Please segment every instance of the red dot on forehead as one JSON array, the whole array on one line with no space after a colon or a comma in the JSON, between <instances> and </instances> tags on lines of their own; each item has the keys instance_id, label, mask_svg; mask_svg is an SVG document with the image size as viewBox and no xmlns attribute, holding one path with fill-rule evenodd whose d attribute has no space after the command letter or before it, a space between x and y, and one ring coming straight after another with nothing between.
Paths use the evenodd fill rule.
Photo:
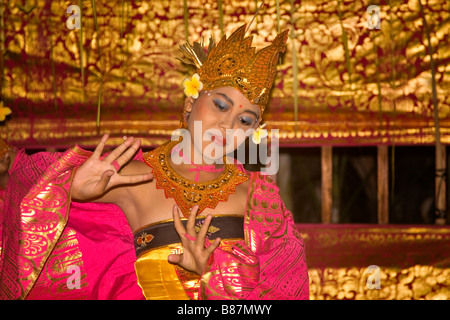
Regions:
<instances>
[{"instance_id":1,"label":"red dot on forehead","mask_svg":"<svg viewBox=\"0 0 450 320\"><path fill-rule=\"evenodd\" d=\"M239 108L242 108L242 105L239 105Z\"/></svg>"}]
</instances>

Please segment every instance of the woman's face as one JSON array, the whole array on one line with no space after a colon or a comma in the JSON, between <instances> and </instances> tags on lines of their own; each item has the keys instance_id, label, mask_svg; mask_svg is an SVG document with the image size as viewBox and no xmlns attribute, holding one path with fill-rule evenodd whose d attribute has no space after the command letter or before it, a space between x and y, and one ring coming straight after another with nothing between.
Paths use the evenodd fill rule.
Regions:
<instances>
[{"instance_id":1,"label":"woman's face","mask_svg":"<svg viewBox=\"0 0 450 320\"><path fill-rule=\"evenodd\" d=\"M260 109L257 105L252 104L241 92L234 88L230 87L223 87L208 91L203 91L196 100L191 99L187 99L185 105L185 109L189 114L188 118L186 122L193 141L194 147L196 152L201 153L204 158L212 160L222 159L223 155L231 153L240 146L259 124L261 120Z\"/></svg>"}]
</instances>

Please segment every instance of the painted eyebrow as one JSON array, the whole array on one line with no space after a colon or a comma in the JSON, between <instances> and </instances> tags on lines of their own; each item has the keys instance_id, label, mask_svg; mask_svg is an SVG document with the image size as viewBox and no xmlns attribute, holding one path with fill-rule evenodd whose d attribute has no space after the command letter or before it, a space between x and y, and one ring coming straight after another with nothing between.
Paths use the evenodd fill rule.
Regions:
<instances>
[{"instance_id":1,"label":"painted eyebrow","mask_svg":"<svg viewBox=\"0 0 450 320\"><path fill-rule=\"evenodd\" d=\"M229 102L234 106L234 101L225 94L223 93L217 93L217 94L222 96L223 98Z\"/></svg>"},{"instance_id":2,"label":"painted eyebrow","mask_svg":"<svg viewBox=\"0 0 450 320\"><path fill-rule=\"evenodd\" d=\"M246 112L250 113L254 115L256 119L260 119L259 118L258 114L251 110L247 109L243 111Z\"/></svg>"}]
</instances>

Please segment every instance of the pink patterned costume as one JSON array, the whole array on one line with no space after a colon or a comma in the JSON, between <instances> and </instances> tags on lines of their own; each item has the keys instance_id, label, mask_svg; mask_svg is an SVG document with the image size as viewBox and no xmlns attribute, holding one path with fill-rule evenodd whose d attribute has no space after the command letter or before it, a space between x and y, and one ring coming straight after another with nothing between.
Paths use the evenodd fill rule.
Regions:
<instances>
[{"instance_id":1,"label":"pink patterned costume","mask_svg":"<svg viewBox=\"0 0 450 320\"><path fill-rule=\"evenodd\" d=\"M30 156L21 151L17 156L14 164L10 171L10 179L4 194L4 203L1 213L2 222L0 272L0 299L144 299L143 293L137 282L134 266L136 259L132 233L122 212L117 206L110 204L70 203L70 186L76 168L90 156L90 152L74 147L63 154L57 153L40 153ZM237 242L231 249L217 248L211 257L207 271L201 278L197 299L309 299L309 284L303 240L295 227L292 215L285 207L279 195L277 186L267 178L257 173L251 173L251 178L244 221L244 241ZM136 159L142 160L141 152ZM180 286L183 280L180 276Z\"/></svg>"},{"instance_id":2,"label":"pink patterned costume","mask_svg":"<svg viewBox=\"0 0 450 320\"><path fill-rule=\"evenodd\" d=\"M0 271L0 299L143 299L142 293L136 282L136 277L133 265L135 258L130 228L123 213L117 206L110 204L78 203L70 201L70 188L74 170L90 156L90 152L74 147L63 154L59 153L39 153L29 156L22 150L18 153L14 163L9 172L9 180L4 195L4 204L0 213L2 223Z\"/></svg>"},{"instance_id":3,"label":"pink patterned costume","mask_svg":"<svg viewBox=\"0 0 450 320\"><path fill-rule=\"evenodd\" d=\"M199 297L203 299L283 300L292 299L309 299L309 281L303 240L299 232L295 227L291 212L286 209L280 196L278 187L267 177L257 172L252 172L247 202L247 208L244 219L244 231L245 241L239 242L229 251L225 251L218 248L213 252L213 261L206 273L202 276L202 280Z\"/></svg>"}]
</instances>

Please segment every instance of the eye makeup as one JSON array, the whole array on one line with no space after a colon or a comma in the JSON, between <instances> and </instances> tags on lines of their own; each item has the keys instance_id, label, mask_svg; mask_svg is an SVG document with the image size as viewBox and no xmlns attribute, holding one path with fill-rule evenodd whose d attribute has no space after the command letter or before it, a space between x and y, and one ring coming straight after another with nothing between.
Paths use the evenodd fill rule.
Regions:
<instances>
[{"instance_id":1,"label":"eye makeup","mask_svg":"<svg viewBox=\"0 0 450 320\"><path fill-rule=\"evenodd\" d=\"M213 95L219 96L213 98L213 101L216 108L221 111L224 112L228 111L230 108L230 103L232 107L233 106L235 105L233 100L225 94L223 93L218 92ZM242 110L244 106L240 105L239 106L239 110L244 113L248 113L252 115L253 116L243 116L239 118L241 124L247 126L251 126L258 120L259 116L257 113L252 110L248 109L246 109Z\"/></svg>"}]
</instances>

